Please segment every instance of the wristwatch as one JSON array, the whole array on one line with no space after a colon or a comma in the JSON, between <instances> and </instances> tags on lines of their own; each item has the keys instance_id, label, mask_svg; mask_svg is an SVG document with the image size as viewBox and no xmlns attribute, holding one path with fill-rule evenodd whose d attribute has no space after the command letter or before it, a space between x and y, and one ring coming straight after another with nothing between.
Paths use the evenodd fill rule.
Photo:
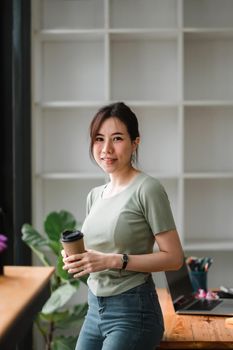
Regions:
<instances>
[{"instance_id":1,"label":"wristwatch","mask_svg":"<svg viewBox=\"0 0 233 350\"><path fill-rule=\"evenodd\" d=\"M124 253L122 256L122 266L121 270L124 270L126 267L128 263L129 259L128 255Z\"/></svg>"}]
</instances>

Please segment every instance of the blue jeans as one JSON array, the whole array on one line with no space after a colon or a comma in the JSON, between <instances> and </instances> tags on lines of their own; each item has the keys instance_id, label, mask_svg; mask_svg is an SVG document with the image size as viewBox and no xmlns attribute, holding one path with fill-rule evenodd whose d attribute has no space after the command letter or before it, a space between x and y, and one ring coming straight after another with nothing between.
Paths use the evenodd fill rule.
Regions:
<instances>
[{"instance_id":1,"label":"blue jeans","mask_svg":"<svg viewBox=\"0 0 233 350\"><path fill-rule=\"evenodd\" d=\"M163 318L154 284L151 277L148 281L141 285L116 296L102 297L95 297L89 289L88 296L88 300L89 308L76 345L76 350L155 350L159 344L164 332Z\"/></svg>"}]
</instances>

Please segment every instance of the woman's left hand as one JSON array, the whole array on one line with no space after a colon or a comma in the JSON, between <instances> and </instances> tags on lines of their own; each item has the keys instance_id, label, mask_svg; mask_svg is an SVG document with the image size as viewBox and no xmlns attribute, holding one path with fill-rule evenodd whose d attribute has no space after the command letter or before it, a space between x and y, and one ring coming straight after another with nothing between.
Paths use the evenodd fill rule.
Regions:
<instances>
[{"instance_id":1,"label":"woman's left hand","mask_svg":"<svg viewBox=\"0 0 233 350\"><path fill-rule=\"evenodd\" d=\"M68 271L68 273L73 274L73 278L78 278L90 273L104 270L110 268L111 268L111 259L112 254L108 254L99 252L94 250L87 250L85 253L72 255L68 257L64 257L63 260L64 264L63 269Z\"/></svg>"}]
</instances>

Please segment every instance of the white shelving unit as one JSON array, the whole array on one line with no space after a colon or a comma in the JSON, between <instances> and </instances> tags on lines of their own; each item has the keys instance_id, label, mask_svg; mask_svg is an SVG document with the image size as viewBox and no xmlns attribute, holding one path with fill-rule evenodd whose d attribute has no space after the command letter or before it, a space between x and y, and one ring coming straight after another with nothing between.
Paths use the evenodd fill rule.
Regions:
<instances>
[{"instance_id":1,"label":"white shelving unit","mask_svg":"<svg viewBox=\"0 0 233 350\"><path fill-rule=\"evenodd\" d=\"M86 195L91 188L104 182L104 176L89 158L88 126L97 108L113 101L123 100L137 113L142 139L139 162L142 169L161 180L167 189L185 252L228 252L233 250L233 154L233 1L229 0L68 0L33 0L32 41L33 103L33 222L39 228L44 217L51 210L67 209L74 213L78 220L84 220Z\"/></svg>"}]
</instances>

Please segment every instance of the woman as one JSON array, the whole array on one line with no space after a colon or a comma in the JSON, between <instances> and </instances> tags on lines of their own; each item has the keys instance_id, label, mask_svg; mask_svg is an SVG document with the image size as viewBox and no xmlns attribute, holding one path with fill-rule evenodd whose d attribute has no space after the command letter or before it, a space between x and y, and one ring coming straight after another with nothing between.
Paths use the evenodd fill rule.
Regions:
<instances>
[{"instance_id":1,"label":"woman","mask_svg":"<svg viewBox=\"0 0 233 350\"><path fill-rule=\"evenodd\" d=\"M86 252L68 257L64 257L64 268L76 278L89 274L88 283L88 299L89 309L78 339L76 350L154 350L159 344L164 332L163 319L151 272L179 269L183 261L183 254L179 238L176 229L167 195L159 181L138 170L133 164L140 140L137 118L130 108L123 103L115 103L99 109L90 126L90 152L96 162L111 179L107 184L93 189L89 194L87 200L87 215L82 228L85 239ZM153 249L155 242L159 249L155 253Z\"/></svg>"}]
</instances>

